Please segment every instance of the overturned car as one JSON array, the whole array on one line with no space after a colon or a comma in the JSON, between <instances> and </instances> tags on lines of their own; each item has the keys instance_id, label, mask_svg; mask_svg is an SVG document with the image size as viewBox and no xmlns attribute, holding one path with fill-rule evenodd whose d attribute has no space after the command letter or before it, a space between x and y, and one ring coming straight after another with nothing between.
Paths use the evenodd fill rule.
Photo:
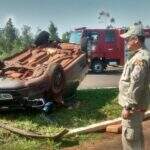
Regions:
<instances>
[{"instance_id":1,"label":"overturned car","mask_svg":"<svg viewBox=\"0 0 150 150\"><path fill-rule=\"evenodd\" d=\"M41 109L49 101L53 101L59 103L63 103L64 97L73 94L77 87L84 77L88 70L85 53L81 51L80 46L75 44L70 44L62 43L57 45L57 47L51 47L47 45L30 48L24 51L4 60L0 67L0 109L5 108L20 107L27 108L25 107L37 108Z\"/></svg>"}]
</instances>

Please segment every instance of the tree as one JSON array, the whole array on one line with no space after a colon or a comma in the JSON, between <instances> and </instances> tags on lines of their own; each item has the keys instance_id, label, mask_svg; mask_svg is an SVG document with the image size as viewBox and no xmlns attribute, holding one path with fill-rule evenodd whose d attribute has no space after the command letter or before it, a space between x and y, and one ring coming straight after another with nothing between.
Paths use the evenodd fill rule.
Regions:
<instances>
[{"instance_id":1,"label":"tree","mask_svg":"<svg viewBox=\"0 0 150 150\"><path fill-rule=\"evenodd\" d=\"M69 42L70 36L70 32L66 32L62 34L62 42L67 43Z\"/></svg>"},{"instance_id":2,"label":"tree","mask_svg":"<svg viewBox=\"0 0 150 150\"><path fill-rule=\"evenodd\" d=\"M110 13L103 10L99 12L99 14L98 18L100 23L104 23L106 28L113 28L113 25L111 25L115 23L115 18L113 17L111 17Z\"/></svg>"},{"instance_id":3,"label":"tree","mask_svg":"<svg viewBox=\"0 0 150 150\"><path fill-rule=\"evenodd\" d=\"M26 48L30 46L33 42L32 34L31 31L31 27L27 25L24 25L22 29L22 35L21 40L22 38L22 44L24 48Z\"/></svg>"},{"instance_id":4,"label":"tree","mask_svg":"<svg viewBox=\"0 0 150 150\"><path fill-rule=\"evenodd\" d=\"M149 29L150 27L150 25L146 25L145 28Z\"/></svg>"},{"instance_id":5,"label":"tree","mask_svg":"<svg viewBox=\"0 0 150 150\"><path fill-rule=\"evenodd\" d=\"M13 19L9 18L4 29L4 35L6 47L6 50L7 52L12 50L13 46L13 42L17 39L17 34L16 29L13 24L12 21L12 20Z\"/></svg>"},{"instance_id":6,"label":"tree","mask_svg":"<svg viewBox=\"0 0 150 150\"><path fill-rule=\"evenodd\" d=\"M0 54L2 54L5 50L6 52L6 43L5 45L6 41L3 35L0 35Z\"/></svg>"},{"instance_id":7,"label":"tree","mask_svg":"<svg viewBox=\"0 0 150 150\"><path fill-rule=\"evenodd\" d=\"M43 30L39 27L37 27L35 35L35 37L39 35L39 33Z\"/></svg>"},{"instance_id":8,"label":"tree","mask_svg":"<svg viewBox=\"0 0 150 150\"><path fill-rule=\"evenodd\" d=\"M4 29L1 28L0 31L0 55L5 49L5 42L4 33Z\"/></svg>"},{"instance_id":9,"label":"tree","mask_svg":"<svg viewBox=\"0 0 150 150\"><path fill-rule=\"evenodd\" d=\"M49 27L48 28L50 36L50 41L54 42L52 41L58 41L59 39L57 31L57 28L51 20Z\"/></svg>"},{"instance_id":10,"label":"tree","mask_svg":"<svg viewBox=\"0 0 150 150\"><path fill-rule=\"evenodd\" d=\"M142 25L142 21L138 20L140 21L135 22L134 25Z\"/></svg>"},{"instance_id":11,"label":"tree","mask_svg":"<svg viewBox=\"0 0 150 150\"><path fill-rule=\"evenodd\" d=\"M115 18L112 17L110 20L110 23L113 24L115 23Z\"/></svg>"},{"instance_id":12,"label":"tree","mask_svg":"<svg viewBox=\"0 0 150 150\"><path fill-rule=\"evenodd\" d=\"M109 13L103 10L99 12L99 14L98 18L100 23L104 23L106 27L107 25L108 20L110 16L110 14Z\"/></svg>"},{"instance_id":13,"label":"tree","mask_svg":"<svg viewBox=\"0 0 150 150\"><path fill-rule=\"evenodd\" d=\"M21 51L21 49L22 51L24 47L23 46L22 41L20 37L18 37L13 43L13 53L16 53Z\"/></svg>"}]
</instances>

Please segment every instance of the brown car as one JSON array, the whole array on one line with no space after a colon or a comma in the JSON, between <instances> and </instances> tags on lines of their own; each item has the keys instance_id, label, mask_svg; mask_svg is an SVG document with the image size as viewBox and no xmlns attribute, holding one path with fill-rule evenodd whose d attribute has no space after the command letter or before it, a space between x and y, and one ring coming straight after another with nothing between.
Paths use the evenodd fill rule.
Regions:
<instances>
[{"instance_id":1,"label":"brown car","mask_svg":"<svg viewBox=\"0 0 150 150\"><path fill-rule=\"evenodd\" d=\"M0 108L8 107L6 108L15 107L26 107L43 108L45 104L49 101L55 101L59 103L63 103L64 97L73 94L77 87L84 77L88 70L85 53L80 50L80 46L75 44L69 44L63 43L58 45L57 44L57 48L53 48L48 46L40 46L35 48L31 48L4 60L3 65L1 63L0 74Z\"/></svg>"}]
</instances>

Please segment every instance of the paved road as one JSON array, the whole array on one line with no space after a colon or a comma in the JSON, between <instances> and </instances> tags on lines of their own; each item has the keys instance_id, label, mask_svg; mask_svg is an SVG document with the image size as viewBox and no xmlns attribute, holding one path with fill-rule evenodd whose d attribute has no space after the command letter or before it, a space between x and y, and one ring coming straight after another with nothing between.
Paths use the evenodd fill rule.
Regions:
<instances>
[{"instance_id":1,"label":"paved road","mask_svg":"<svg viewBox=\"0 0 150 150\"><path fill-rule=\"evenodd\" d=\"M118 87L118 84L122 70L122 68L113 67L109 67L109 69L105 72L101 74L96 74L88 73L87 75L81 83L79 87L77 88L80 89L87 89L102 88L114 87Z\"/></svg>"},{"instance_id":2,"label":"paved road","mask_svg":"<svg viewBox=\"0 0 150 150\"><path fill-rule=\"evenodd\" d=\"M102 138L99 140L97 140L85 142L82 144L81 145L68 148L62 149L65 150L122 150L121 135L122 134L116 134L104 133L103 135L102 133ZM145 150L150 150L150 146L149 148L150 142L150 120L148 120L143 123L144 127L145 144Z\"/></svg>"}]
</instances>

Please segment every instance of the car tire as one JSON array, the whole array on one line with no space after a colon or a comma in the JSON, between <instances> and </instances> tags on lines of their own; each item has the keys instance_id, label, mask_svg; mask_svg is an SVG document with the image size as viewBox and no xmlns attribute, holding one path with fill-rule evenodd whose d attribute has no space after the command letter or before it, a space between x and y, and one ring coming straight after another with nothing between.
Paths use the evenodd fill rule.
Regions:
<instances>
[{"instance_id":1,"label":"car tire","mask_svg":"<svg viewBox=\"0 0 150 150\"><path fill-rule=\"evenodd\" d=\"M91 66L92 72L98 74L103 72L104 70L104 65L102 61L98 60L94 61L93 61Z\"/></svg>"},{"instance_id":2,"label":"car tire","mask_svg":"<svg viewBox=\"0 0 150 150\"><path fill-rule=\"evenodd\" d=\"M61 65L59 64L53 64L52 68L51 66L50 74L51 78L50 87L51 93L52 95L56 95L62 93L65 85L65 77L63 69Z\"/></svg>"}]
</instances>

